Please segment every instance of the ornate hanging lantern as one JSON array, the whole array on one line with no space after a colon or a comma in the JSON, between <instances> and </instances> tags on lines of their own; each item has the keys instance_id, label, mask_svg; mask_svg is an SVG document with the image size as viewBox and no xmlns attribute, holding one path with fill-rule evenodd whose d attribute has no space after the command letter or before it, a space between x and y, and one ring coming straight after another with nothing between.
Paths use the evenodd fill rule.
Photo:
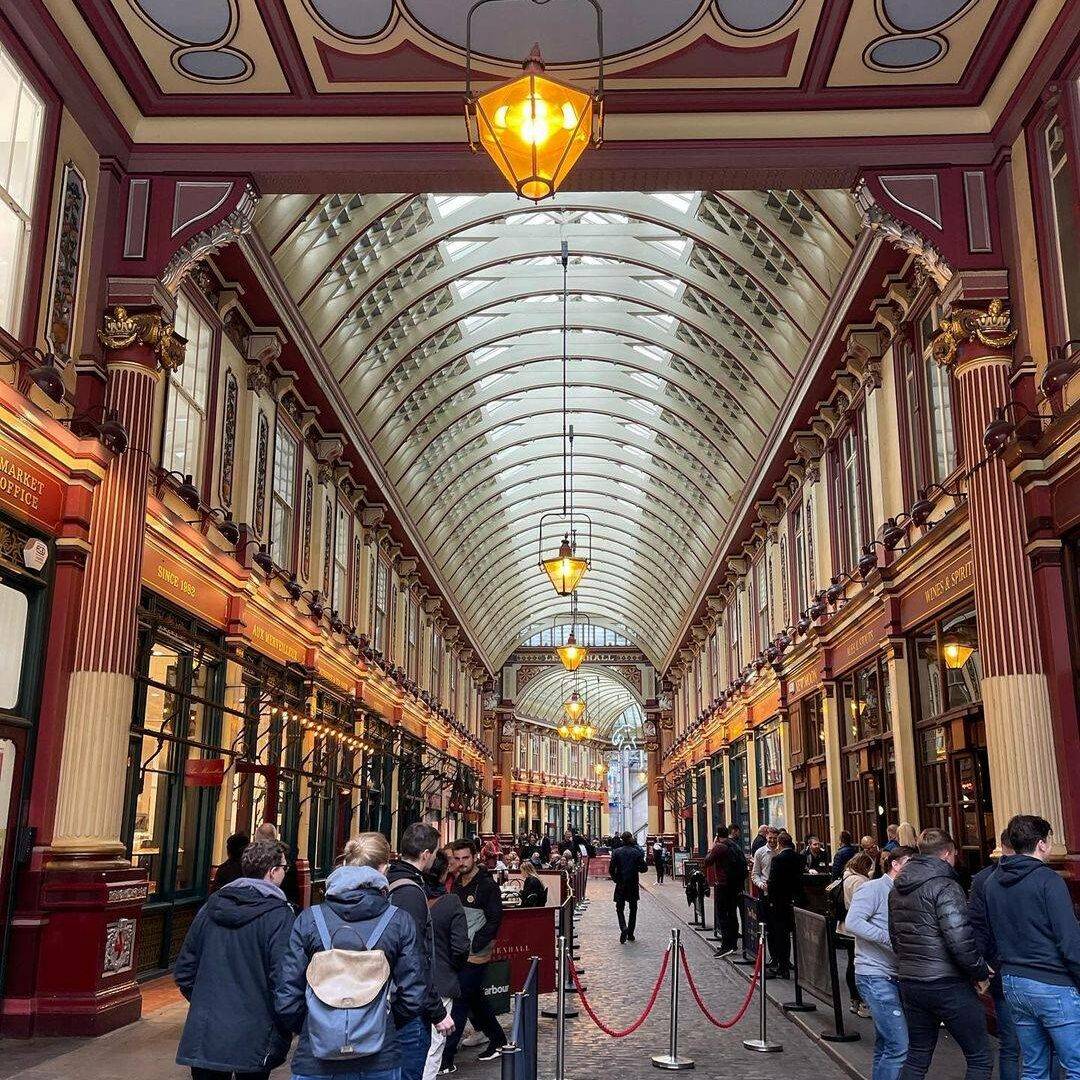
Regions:
<instances>
[{"instance_id":1,"label":"ornate hanging lantern","mask_svg":"<svg viewBox=\"0 0 1080 1080\"><path fill-rule=\"evenodd\" d=\"M568 700L563 703L563 708L566 715L576 726L585 711L586 703L575 688Z\"/></svg>"},{"instance_id":2,"label":"ornate hanging lantern","mask_svg":"<svg viewBox=\"0 0 1080 1080\"><path fill-rule=\"evenodd\" d=\"M946 665L949 669L956 670L962 669L975 651L974 646L959 634L954 632L950 632L943 635L941 641L941 653Z\"/></svg>"},{"instance_id":3,"label":"ornate hanging lantern","mask_svg":"<svg viewBox=\"0 0 1080 1080\"><path fill-rule=\"evenodd\" d=\"M599 146L603 140L603 49L602 12L597 0L589 0L597 14L598 78L594 94L548 75L537 43L523 64L523 75L477 95L472 90L471 43L471 23L474 10L493 0L480 0L469 12L466 29L466 77L465 116L469 149L486 152L518 195L536 202L554 195L586 148Z\"/></svg>"},{"instance_id":4,"label":"ornate hanging lantern","mask_svg":"<svg viewBox=\"0 0 1080 1080\"><path fill-rule=\"evenodd\" d=\"M556 647L556 653L566 671L573 672L578 669L587 656L588 650L586 646L578 644L572 628L564 644Z\"/></svg>"}]
</instances>

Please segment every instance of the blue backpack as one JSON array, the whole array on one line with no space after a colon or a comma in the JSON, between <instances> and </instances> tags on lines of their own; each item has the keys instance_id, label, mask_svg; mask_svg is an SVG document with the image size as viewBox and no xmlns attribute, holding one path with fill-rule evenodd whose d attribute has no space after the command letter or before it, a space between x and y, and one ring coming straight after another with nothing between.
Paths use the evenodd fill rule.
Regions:
<instances>
[{"instance_id":1,"label":"blue backpack","mask_svg":"<svg viewBox=\"0 0 1080 1080\"><path fill-rule=\"evenodd\" d=\"M307 1031L313 1055L319 1060L344 1061L372 1056L383 1048L391 1020L390 1011L391 970L386 954L375 947L398 910L390 905L375 923L370 935L363 939L364 950L335 948L326 921L323 904L312 908L313 919L324 950L311 955L306 972ZM360 933L359 928L346 923L331 911L339 925L334 933L344 928Z\"/></svg>"}]
</instances>

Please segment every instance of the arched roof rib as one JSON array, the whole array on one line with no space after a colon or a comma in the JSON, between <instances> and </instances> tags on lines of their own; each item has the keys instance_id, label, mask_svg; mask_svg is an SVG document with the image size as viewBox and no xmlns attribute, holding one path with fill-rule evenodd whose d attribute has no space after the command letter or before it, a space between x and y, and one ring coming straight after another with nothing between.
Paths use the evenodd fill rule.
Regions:
<instances>
[{"instance_id":1,"label":"arched roof rib","mask_svg":"<svg viewBox=\"0 0 1080 1080\"><path fill-rule=\"evenodd\" d=\"M834 192L742 191L673 193L565 193L536 208L508 194L331 196L262 213L277 266L469 628L491 662L502 663L528 628L568 615L570 601L555 594L536 566L539 517L562 503L562 270L557 254L564 239L572 255L568 275L568 418L575 430L575 506L594 521L593 567L580 586L579 606L625 631L655 663L666 654L719 548L732 508L765 448L767 434L851 252L859 220L847 194Z\"/></svg>"},{"instance_id":2,"label":"arched roof rib","mask_svg":"<svg viewBox=\"0 0 1080 1080\"><path fill-rule=\"evenodd\" d=\"M593 725L597 736L608 737L614 724L630 709L637 714L635 728L639 729L642 718L640 700L634 689L619 675L607 666L591 667L576 679L554 667L538 675L525 686L515 703L518 712L556 727L563 722L564 714L562 706L575 688L587 700L584 721Z\"/></svg>"}]
</instances>

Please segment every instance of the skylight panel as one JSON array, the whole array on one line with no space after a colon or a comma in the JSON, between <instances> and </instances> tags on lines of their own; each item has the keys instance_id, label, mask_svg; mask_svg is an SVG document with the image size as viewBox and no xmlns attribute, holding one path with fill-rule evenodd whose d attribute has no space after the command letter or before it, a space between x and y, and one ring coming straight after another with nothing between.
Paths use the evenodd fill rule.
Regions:
<instances>
[{"instance_id":1,"label":"skylight panel","mask_svg":"<svg viewBox=\"0 0 1080 1080\"><path fill-rule=\"evenodd\" d=\"M491 283L490 279L478 278L462 278L455 283L458 294L461 298L467 298L482 289L488 287Z\"/></svg>"},{"instance_id":2,"label":"skylight panel","mask_svg":"<svg viewBox=\"0 0 1080 1080\"><path fill-rule=\"evenodd\" d=\"M483 246L481 241L469 240L448 240L443 242L442 246L447 255L454 259L460 259L477 250Z\"/></svg>"},{"instance_id":3,"label":"skylight panel","mask_svg":"<svg viewBox=\"0 0 1080 1080\"><path fill-rule=\"evenodd\" d=\"M649 481L649 476L644 471L634 466L624 462L620 464L620 468L624 471L643 481Z\"/></svg>"},{"instance_id":4,"label":"skylight panel","mask_svg":"<svg viewBox=\"0 0 1080 1080\"><path fill-rule=\"evenodd\" d=\"M642 278L644 283L673 298L677 293L682 284L678 279L667 277Z\"/></svg>"},{"instance_id":5,"label":"skylight panel","mask_svg":"<svg viewBox=\"0 0 1080 1080\"><path fill-rule=\"evenodd\" d=\"M447 217L455 213L476 200L480 196L472 195L435 195L431 200L442 217Z\"/></svg>"},{"instance_id":6,"label":"skylight panel","mask_svg":"<svg viewBox=\"0 0 1080 1080\"><path fill-rule=\"evenodd\" d=\"M632 380L652 390L660 390L663 385L663 381L657 376L647 372L635 371L629 376Z\"/></svg>"},{"instance_id":7,"label":"skylight panel","mask_svg":"<svg viewBox=\"0 0 1080 1080\"><path fill-rule=\"evenodd\" d=\"M653 455L637 446L632 444L623 443L619 443L620 448L627 453L640 459L651 462L653 459ZM647 433L652 434L645 429L641 429L639 425L629 425ZM629 468L624 463L623 468Z\"/></svg>"},{"instance_id":8,"label":"skylight panel","mask_svg":"<svg viewBox=\"0 0 1080 1080\"><path fill-rule=\"evenodd\" d=\"M672 192L655 192L653 197L681 213L685 213L691 205L697 193L689 192L682 193Z\"/></svg>"}]
</instances>

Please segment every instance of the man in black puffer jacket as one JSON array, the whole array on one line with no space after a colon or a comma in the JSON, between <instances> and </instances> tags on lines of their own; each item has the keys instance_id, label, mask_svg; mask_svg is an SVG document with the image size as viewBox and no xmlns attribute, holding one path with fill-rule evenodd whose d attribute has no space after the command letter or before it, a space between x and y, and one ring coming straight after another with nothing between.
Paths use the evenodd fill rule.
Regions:
<instances>
[{"instance_id":1,"label":"man in black puffer jacket","mask_svg":"<svg viewBox=\"0 0 1080 1080\"><path fill-rule=\"evenodd\" d=\"M938 829L926 829L918 836L919 855L911 858L901 872L889 897L889 934L898 965L900 992L909 1029L909 1048L901 1080L920 1080L927 1075L937 1042L939 1025L943 1024L961 1048L967 1061L966 1080L989 1080L992 1062L983 1009L974 986L984 989L990 974L968 918L966 898L955 871L956 847L950 836Z\"/></svg>"}]
</instances>

